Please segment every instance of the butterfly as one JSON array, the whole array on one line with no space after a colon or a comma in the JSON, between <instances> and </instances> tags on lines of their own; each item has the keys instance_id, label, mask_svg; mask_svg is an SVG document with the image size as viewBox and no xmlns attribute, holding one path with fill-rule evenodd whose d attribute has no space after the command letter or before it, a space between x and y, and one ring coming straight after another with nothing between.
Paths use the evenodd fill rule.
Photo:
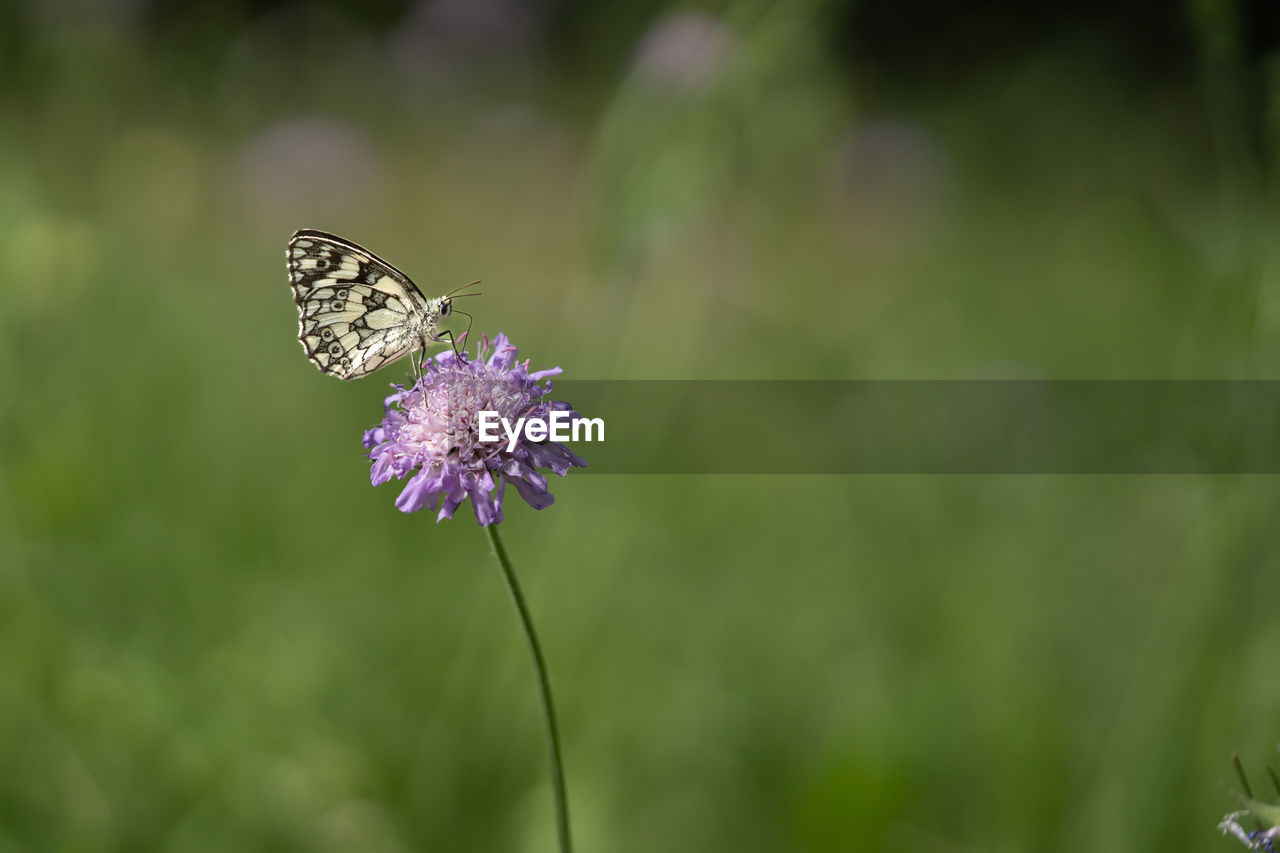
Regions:
<instances>
[{"instance_id":1,"label":"butterfly","mask_svg":"<svg viewBox=\"0 0 1280 853\"><path fill-rule=\"evenodd\" d=\"M290 283L299 313L299 339L309 359L323 372L345 380L365 376L415 350L426 351L433 343L448 341L460 358L451 330L438 331L441 319L449 315L458 292L479 282L473 282L439 298L428 299L404 273L368 250L348 240L322 231L306 229L293 233L286 252ZM414 372L417 376L421 367L414 358Z\"/></svg>"}]
</instances>

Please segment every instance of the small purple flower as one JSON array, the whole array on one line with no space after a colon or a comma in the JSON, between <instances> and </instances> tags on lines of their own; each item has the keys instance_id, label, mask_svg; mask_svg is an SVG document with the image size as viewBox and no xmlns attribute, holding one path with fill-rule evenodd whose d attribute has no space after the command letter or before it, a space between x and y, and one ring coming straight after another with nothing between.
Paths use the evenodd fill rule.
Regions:
<instances>
[{"instance_id":1,"label":"small purple flower","mask_svg":"<svg viewBox=\"0 0 1280 853\"><path fill-rule=\"evenodd\" d=\"M529 505L541 510L555 501L539 468L548 468L563 477L572 466L584 467L588 464L561 444L549 441L532 442L522 432L511 450L505 433L498 442L480 442L478 428L479 412L491 410L514 425L520 417L545 420L553 410L568 412L571 419L579 418L567 402L543 402L553 385L548 378L562 372L559 367L530 373L528 360L517 362L517 350L501 332L491 342L483 337L475 361L460 362L452 351L444 351L425 363L423 377L409 389L401 388L386 399L383 423L365 433L363 441L373 462L370 480L376 486L394 477L402 479L416 471L395 502L404 513L439 504L437 521L450 518L467 497L471 498L479 525L501 522L505 487L509 482Z\"/></svg>"}]
</instances>

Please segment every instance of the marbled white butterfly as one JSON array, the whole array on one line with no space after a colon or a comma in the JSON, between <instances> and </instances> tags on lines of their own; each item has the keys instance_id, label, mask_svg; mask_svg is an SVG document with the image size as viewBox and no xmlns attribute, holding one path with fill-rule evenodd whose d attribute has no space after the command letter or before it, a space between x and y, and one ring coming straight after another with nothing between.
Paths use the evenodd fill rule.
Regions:
<instances>
[{"instance_id":1,"label":"marbled white butterfly","mask_svg":"<svg viewBox=\"0 0 1280 853\"><path fill-rule=\"evenodd\" d=\"M299 339L308 357L323 372L345 380L365 376L412 351L426 351L433 343L448 341L458 353L451 331L438 331L441 318L450 314L452 300L461 288L439 298L428 299L405 274L363 247L322 230L298 230L289 241L287 255L290 282L299 314ZM419 358L414 358L414 373L418 374Z\"/></svg>"}]
</instances>

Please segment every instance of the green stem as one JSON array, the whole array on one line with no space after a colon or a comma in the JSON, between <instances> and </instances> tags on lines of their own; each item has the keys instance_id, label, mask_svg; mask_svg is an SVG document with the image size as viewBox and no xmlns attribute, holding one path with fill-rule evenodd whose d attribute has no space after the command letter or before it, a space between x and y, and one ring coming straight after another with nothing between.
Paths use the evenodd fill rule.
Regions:
<instances>
[{"instance_id":1,"label":"green stem","mask_svg":"<svg viewBox=\"0 0 1280 853\"><path fill-rule=\"evenodd\" d=\"M568 806L557 726L548 671L538 638L520 586L498 532L497 523L485 526L493 552L505 577L508 588L521 620L533 659L542 707L549 749L557 829L561 853L571 853L572 849L569 826Z\"/></svg>"}]
</instances>

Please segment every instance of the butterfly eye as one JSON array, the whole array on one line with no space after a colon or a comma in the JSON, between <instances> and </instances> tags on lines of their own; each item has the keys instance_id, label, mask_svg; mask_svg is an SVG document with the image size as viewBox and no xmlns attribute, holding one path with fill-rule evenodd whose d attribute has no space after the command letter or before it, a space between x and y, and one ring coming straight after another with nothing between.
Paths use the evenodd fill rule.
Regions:
<instances>
[{"instance_id":1,"label":"butterfly eye","mask_svg":"<svg viewBox=\"0 0 1280 853\"><path fill-rule=\"evenodd\" d=\"M447 300L442 302L440 310L441 315L448 315L451 307L451 303Z\"/></svg>"},{"instance_id":2,"label":"butterfly eye","mask_svg":"<svg viewBox=\"0 0 1280 853\"><path fill-rule=\"evenodd\" d=\"M341 353L342 349L341 345L336 342L329 345L329 352L333 355L337 355Z\"/></svg>"}]
</instances>

